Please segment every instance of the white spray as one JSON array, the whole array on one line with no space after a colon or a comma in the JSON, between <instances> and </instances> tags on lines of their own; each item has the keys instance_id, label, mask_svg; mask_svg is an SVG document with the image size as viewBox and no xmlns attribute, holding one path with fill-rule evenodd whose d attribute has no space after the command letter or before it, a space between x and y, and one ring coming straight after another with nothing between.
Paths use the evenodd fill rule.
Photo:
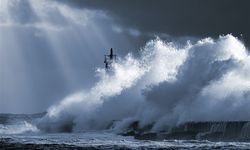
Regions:
<instances>
[{"instance_id":1,"label":"white spray","mask_svg":"<svg viewBox=\"0 0 250 150\"><path fill-rule=\"evenodd\" d=\"M60 117L61 123L69 120L61 119L66 116L70 116L71 120L75 126L75 130L103 129L114 120L120 120L121 122L117 124L117 128L121 127L131 121L138 120L144 125L154 123L153 130L159 130L163 128L167 125L172 125L189 121L242 120L249 120L250 114L247 110L250 105L249 96L250 86L249 73L250 75L249 60L249 56L245 47L239 40L231 35L222 36L216 41L210 38L200 40L194 45L188 44L182 48L175 47L173 43L166 43L158 38L147 43L145 47L141 50L141 56L136 59L130 54L125 58L114 64L113 69L113 74L106 74L103 69L99 69L98 72L100 79L90 91L80 92L66 98L58 105L54 106L49 110L47 119L55 120Z\"/></svg>"}]
</instances>

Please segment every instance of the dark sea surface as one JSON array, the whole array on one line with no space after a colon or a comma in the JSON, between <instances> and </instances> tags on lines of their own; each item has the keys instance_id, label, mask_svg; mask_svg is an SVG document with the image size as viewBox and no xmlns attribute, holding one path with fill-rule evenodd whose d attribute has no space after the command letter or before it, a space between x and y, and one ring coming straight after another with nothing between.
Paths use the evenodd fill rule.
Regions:
<instances>
[{"instance_id":1,"label":"dark sea surface","mask_svg":"<svg viewBox=\"0 0 250 150\"><path fill-rule=\"evenodd\" d=\"M121 136L106 132L90 132L86 133L50 134L28 134L0 135L0 149L43 149L47 148L58 149L72 149L70 148L77 149L198 149L250 149L250 143L240 142L212 142L208 141L186 140L169 140L159 141L141 140L137 140L132 137L127 137Z\"/></svg>"}]
</instances>

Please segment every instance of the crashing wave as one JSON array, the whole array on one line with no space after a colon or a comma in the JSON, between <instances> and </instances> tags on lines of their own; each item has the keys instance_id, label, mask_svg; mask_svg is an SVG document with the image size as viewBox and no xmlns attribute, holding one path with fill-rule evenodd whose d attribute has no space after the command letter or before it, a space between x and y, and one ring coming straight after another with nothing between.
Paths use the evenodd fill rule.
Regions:
<instances>
[{"instance_id":1,"label":"crashing wave","mask_svg":"<svg viewBox=\"0 0 250 150\"><path fill-rule=\"evenodd\" d=\"M187 43L187 45L179 48L172 43L165 42L158 38L147 43L145 47L141 49L141 56L137 58L129 54L124 59L119 57L119 61L113 65L113 74L107 73L102 69L97 70L100 79L91 89L82 91L67 97L58 104L51 107L41 123L44 128L54 122L60 126L71 125L72 131L87 130L97 130L104 129L115 120L118 120L114 129L122 130L123 124L128 124L129 120L138 120L141 126L146 126L153 123L152 131L159 131L163 129L167 126L174 126L182 123L196 121L248 121L250 117L248 110L250 103L249 99L250 83L248 76L250 72L248 51L241 42L235 37L231 35L221 36L216 40L209 38L203 39L194 44Z\"/></svg>"}]
</instances>

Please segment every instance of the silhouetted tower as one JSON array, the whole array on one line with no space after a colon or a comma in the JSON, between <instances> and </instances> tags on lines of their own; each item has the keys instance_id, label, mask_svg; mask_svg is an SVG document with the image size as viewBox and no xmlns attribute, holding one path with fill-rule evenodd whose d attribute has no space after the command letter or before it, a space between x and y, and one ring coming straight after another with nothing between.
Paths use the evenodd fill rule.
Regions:
<instances>
[{"instance_id":1,"label":"silhouetted tower","mask_svg":"<svg viewBox=\"0 0 250 150\"><path fill-rule=\"evenodd\" d=\"M104 61L106 70L110 69L112 64L116 59L116 55L113 54L113 50L111 47L110 51L110 55L105 55L105 57Z\"/></svg>"}]
</instances>

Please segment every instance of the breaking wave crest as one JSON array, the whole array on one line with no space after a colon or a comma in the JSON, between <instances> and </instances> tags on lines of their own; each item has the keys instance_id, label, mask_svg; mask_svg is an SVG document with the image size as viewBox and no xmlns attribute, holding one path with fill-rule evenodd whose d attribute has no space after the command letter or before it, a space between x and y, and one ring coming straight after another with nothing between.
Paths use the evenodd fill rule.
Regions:
<instances>
[{"instance_id":1,"label":"breaking wave crest","mask_svg":"<svg viewBox=\"0 0 250 150\"><path fill-rule=\"evenodd\" d=\"M117 62L112 65L112 72L106 72L101 68L97 69L97 75L100 79L92 88L77 92L65 98L58 104L53 106L48 110L48 114L40 121L39 127L45 130L52 131L71 131L94 130L105 129L113 123L115 130L120 130L134 120L139 120L141 126L154 123L153 130L159 130L163 128L167 125L175 125L190 121L227 121L250 120L250 114L248 110L250 103L250 82L249 78L250 72L250 61L248 52L243 43L230 34L225 36L221 36L217 39L208 38L200 40L193 44L187 42L186 46L179 47L173 43L169 43L157 38L147 43L145 47L141 49L141 54L138 58L129 53L125 58L119 58Z\"/></svg>"}]
</instances>

